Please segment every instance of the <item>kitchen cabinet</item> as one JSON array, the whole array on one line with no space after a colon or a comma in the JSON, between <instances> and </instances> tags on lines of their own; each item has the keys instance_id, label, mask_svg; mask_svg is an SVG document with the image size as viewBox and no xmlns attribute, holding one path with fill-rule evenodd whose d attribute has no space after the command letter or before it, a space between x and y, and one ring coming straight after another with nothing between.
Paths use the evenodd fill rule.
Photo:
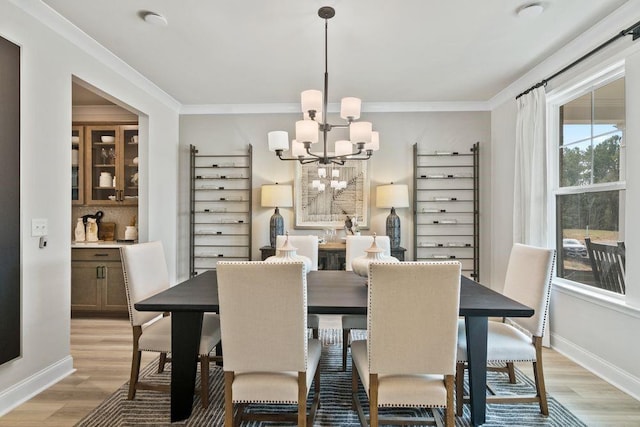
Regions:
<instances>
[{"instance_id":1,"label":"kitchen cabinet","mask_svg":"<svg viewBox=\"0 0 640 427\"><path fill-rule=\"evenodd\" d=\"M84 167L83 169L84 159L84 126L72 126L72 138L71 142L72 154L72 164L71 166L72 182L71 192L73 205L82 205L84 202Z\"/></svg>"},{"instance_id":2,"label":"kitchen cabinet","mask_svg":"<svg viewBox=\"0 0 640 427\"><path fill-rule=\"evenodd\" d=\"M437 261L444 259L461 261L463 274L477 281L480 280L479 273L479 143L475 143L467 154L455 151L441 150L429 153L419 152L417 143L414 147L414 240L415 260Z\"/></svg>"},{"instance_id":3,"label":"kitchen cabinet","mask_svg":"<svg viewBox=\"0 0 640 427\"><path fill-rule=\"evenodd\" d=\"M85 153L85 205L138 205L138 125L101 125L99 126L88 126L84 127Z\"/></svg>"},{"instance_id":4,"label":"kitchen cabinet","mask_svg":"<svg viewBox=\"0 0 640 427\"><path fill-rule=\"evenodd\" d=\"M71 307L72 315L85 314L121 315L126 316L128 311L124 279L120 257L119 248L72 248L71 275Z\"/></svg>"}]
</instances>

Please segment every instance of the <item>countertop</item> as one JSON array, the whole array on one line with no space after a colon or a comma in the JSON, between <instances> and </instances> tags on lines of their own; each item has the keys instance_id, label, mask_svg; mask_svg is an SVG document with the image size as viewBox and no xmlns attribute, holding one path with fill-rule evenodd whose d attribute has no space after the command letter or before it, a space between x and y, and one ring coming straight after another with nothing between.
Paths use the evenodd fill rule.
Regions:
<instances>
[{"instance_id":1,"label":"countertop","mask_svg":"<svg viewBox=\"0 0 640 427\"><path fill-rule=\"evenodd\" d=\"M73 241L71 245L71 249L78 248L119 248L123 246L132 244L138 242L125 242L109 241L87 242L77 242Z\"/></svg>"}]
</instances>

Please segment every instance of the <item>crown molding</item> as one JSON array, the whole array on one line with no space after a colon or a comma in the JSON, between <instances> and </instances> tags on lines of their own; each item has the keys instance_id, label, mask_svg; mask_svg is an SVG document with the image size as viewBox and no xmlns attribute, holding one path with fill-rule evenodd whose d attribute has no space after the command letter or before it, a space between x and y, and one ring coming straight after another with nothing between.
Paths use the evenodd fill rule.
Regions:
<instances>
[{"instance_id":1,"label":"crown molding","mask_svg":"<svg viewBox=\"0 0 640 427\"><path fill-rule=\"evenodd\" d=\"M466 102L412 102L362 103L362 112L377 113L404 112L448 112L491 111L489 102L479 101L470 101ZM202 115L211 114L215 115L234 114L300 114L300 103L273 103L271 104L202 104L182 105L179 112L182 115ZM328 112L337 114L340 110L340 105L336 103L328 104Z\"/></svg>"},{"instance_id":2,"label":"crown molding","mask_svg":"<svg viewBox=\"0 0 640 427\"><path fill-rule=\"evenodd\" d=\"M181 105L178 101L125 62L48 6L40 1L8 0L14 5L25 12L80 49L129 81L174 111L178 111Z\"/></svg>"},{"instance_id":3,"label":"crown molding","mask_svg":"<svg viewBox=\"0 0 640 427\"><path fill-rule=\"evenodd\" d=\"M514 99L520 93L558 71L617 34L621 30L634 24L640 15L640 2L629 1L570 42L527 72L493 97L488 102L492 111L509 100ZM621 51L635 48L639 43L633 42L630 36L613 44L575 68L574 73L594 65L593 59L609 62L608 58ZM560 75L555 79L560 80Z\"/></svg>"}]
</instances>

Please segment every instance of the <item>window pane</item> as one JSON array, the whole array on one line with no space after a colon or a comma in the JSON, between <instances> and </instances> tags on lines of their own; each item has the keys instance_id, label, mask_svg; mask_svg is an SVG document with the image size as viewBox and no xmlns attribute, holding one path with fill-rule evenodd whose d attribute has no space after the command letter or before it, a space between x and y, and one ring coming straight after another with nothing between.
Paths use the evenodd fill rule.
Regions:
<instances>
[{"instance_id":1,"label":"window pane","mask_svg":"<svg viewBox=\"0 0 640 427\"><path fill-rule=\"evenodd\" d=\"M573 144L560 148L559 160L560 166L560 187L591 185L592 169L592 156L591 141L586 141Z\"/></svg>"},{"instance_id":2,"label":"window pane","mask_svg":"<svg viewBox=\"0 0 640 427\"><path fill-rule=\"evenodd\" d=\"M588 253L585 238L589 237L591 242L606 244L617 248L617 243L620 239L620 200L624 195L624 191L599 192L557 196L558 222L558 276L578 282L619 293L624 293L624 287L616 288L594 274L592 261Z\"/></svg>"},{"instance_id":3,"label":"window pane","mask_svg":"<svg viewBox=\"0 0 640 427\"><path fill-rule=\"evenodd\" d=\"M625 79L621 78L595 90L593 94L594 115L593 113L594 137L613 130L620 130L624 129L625 123Z\"/></svg>"},{"instance_id":4,"label":"window pane","mask_svg":"<svg viewBox=\"0 0 640 427\"><path fill-rule=\"evenodd\" d=\"M593 158L593 182L597 183L616 182L620 180L620 149L622 138L622 132L618 131L616 133L600 137L594 139Z\"/></svg>"}]
</instances>

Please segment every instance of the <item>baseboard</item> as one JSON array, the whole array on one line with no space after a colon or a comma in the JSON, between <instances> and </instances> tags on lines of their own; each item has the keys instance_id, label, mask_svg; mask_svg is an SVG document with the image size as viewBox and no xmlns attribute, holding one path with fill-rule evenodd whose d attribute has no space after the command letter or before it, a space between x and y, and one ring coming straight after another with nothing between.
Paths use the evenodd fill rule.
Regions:
<instances>
[{"instance_id":1,"label":"baseboard","mask_svg":"<svg viewBox=\"0 0 640 427\"><path fill-rule=\"evenodd\" d=\"M70 355L64 358L3 391L0 394L0 418L10 411L74 372L73 363L73 359Z\"/></svg>"},{"instance_id":2,"label":"baseboard","mask_svg":"<svg viewBox=\"0 0 640 427\"><path fill-rule=\"evenodd\" d=\"M552 334L551 339L551 344L552 348L597 376L638 400L640 400L640 378L637 377L623 370L607 361L558 335Z\"/></svg>"}]
</instances>

